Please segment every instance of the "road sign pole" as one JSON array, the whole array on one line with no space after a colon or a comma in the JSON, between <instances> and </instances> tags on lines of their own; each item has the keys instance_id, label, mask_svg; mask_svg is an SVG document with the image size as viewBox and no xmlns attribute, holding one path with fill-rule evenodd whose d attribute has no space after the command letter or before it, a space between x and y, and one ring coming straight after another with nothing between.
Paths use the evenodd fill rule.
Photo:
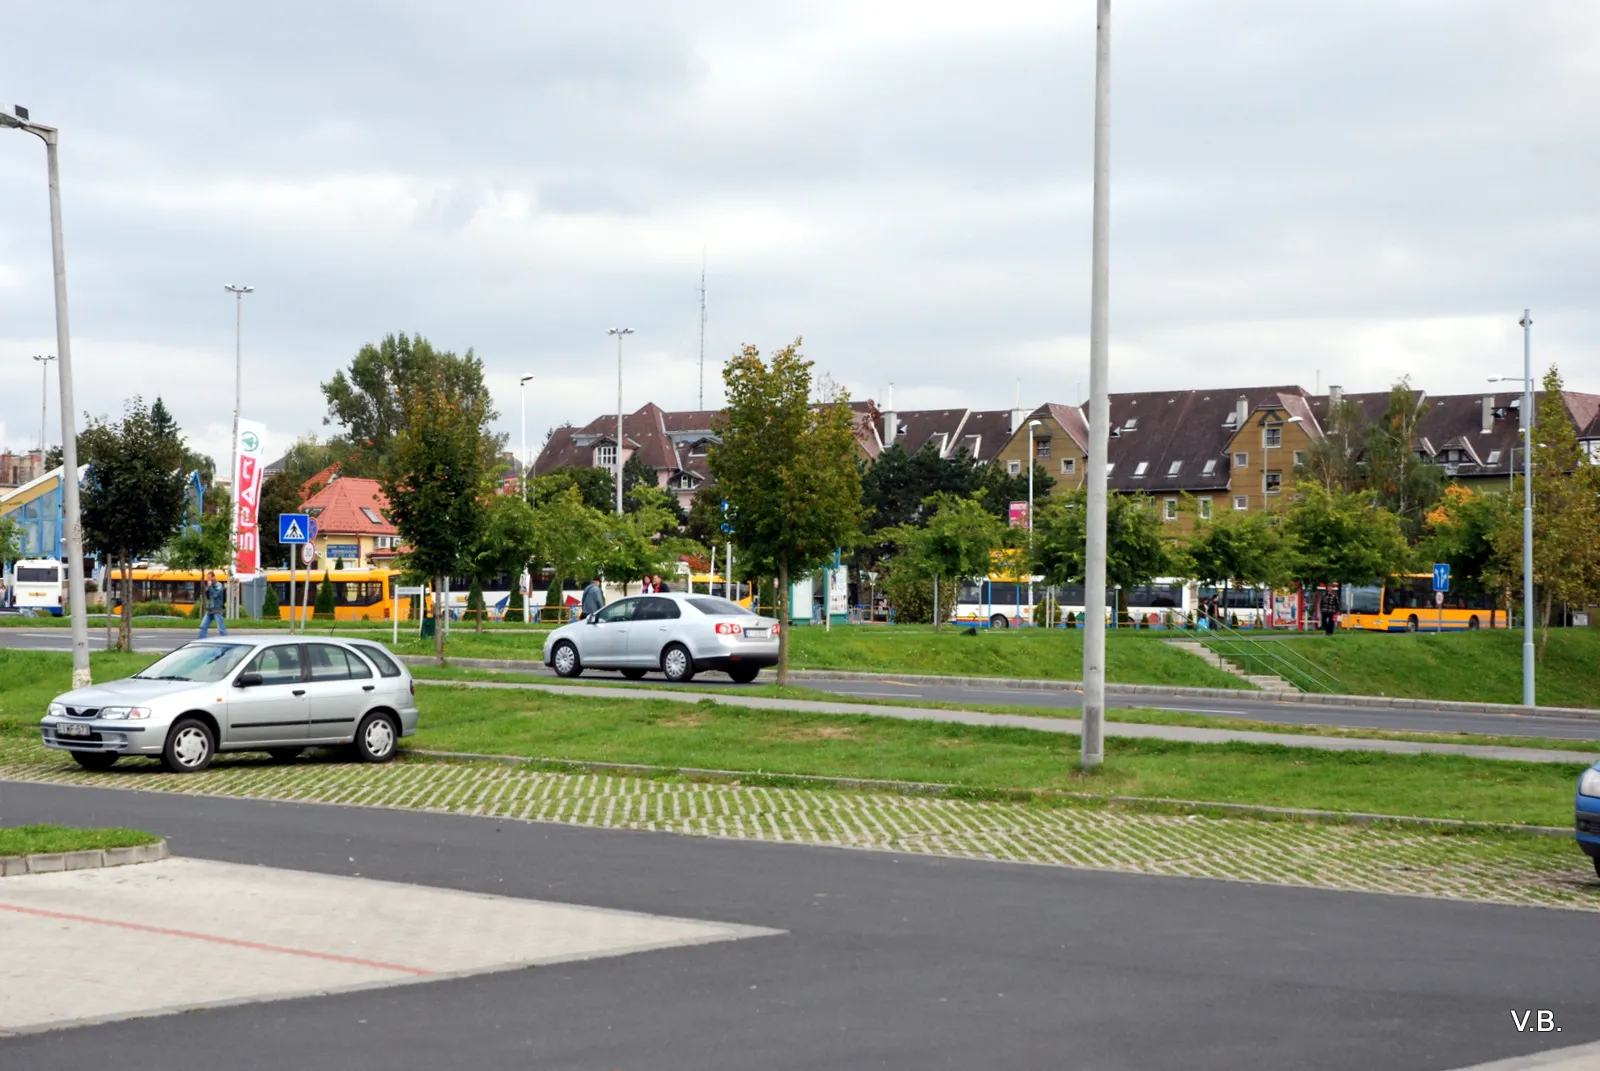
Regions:
<instances>
[{"instance_id":1,"label":"road sign pole","mask_svg":"<svg viewBox=\"0 0 1600 1071\"><path fill-rule=\"evenodd\" d=\"M290 544L289 549L290 560L289 597L288 603L289 609L289 631L292 636L295 632L295 596L296 558L298 554L298 546Z\"/></svg>"}]
</instances>

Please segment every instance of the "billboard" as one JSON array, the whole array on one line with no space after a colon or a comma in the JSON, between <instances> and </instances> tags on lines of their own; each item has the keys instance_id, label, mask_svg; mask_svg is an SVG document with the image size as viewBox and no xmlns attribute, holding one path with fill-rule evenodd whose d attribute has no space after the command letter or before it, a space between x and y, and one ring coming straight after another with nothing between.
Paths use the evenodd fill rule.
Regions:
<instances>
[{"instance_id":1,"label":"billboard","mask_svg":"<svg viewBox=\"0 0 1600 1071\"><path fill-rule=\"evenodd\" d=\"M1025 501L1012 501L1009 507L1009 526L1015 528L1028 528L1029 503Z\"/></svg>"},{"instance_id":2,"label":"billboard","mask_svg":"<svg viewBox=\"0 0 1600 1071\"><path fill-rule=\"evenodd\" d=\"M233 476L235 535L233 578L246 582L253 580L260 567L259 510L264 466L266 462L266 430L263 424L239 419L236 444L237 460Z\"/></svg>"}]
</instances>

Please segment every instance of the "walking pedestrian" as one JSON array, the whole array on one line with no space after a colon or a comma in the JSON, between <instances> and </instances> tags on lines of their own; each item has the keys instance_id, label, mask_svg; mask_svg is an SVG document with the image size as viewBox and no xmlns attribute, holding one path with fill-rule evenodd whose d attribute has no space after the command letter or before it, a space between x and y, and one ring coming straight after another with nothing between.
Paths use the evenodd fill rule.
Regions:
<instances>
[{"instance_id":1,"label":"walking pedestrian","mask_svg":"<svg viewBox=\"0 0 1600 1071\"><path fill-rule=\"evenodd\" d=\"M210 625L213 620L217 623L221 636L228 636L224 614L226 599L226 587L217 580L215 571L207 571L205 578L205 586L202 594L203 612L199 638L203 639L207 638Z\"/></svg>"},{"instance_id":2,"label":"walking pedestrian","mask_svg":"<svg viewBox=\"0 0 1600 1071\"><path fill-rule=\"evenodd\" d=\"M1320 604L1321 616L1321 626L1326 635L1331 636L1335 633L1337 623L1338 595L1337 590L1330 585L1324 588L1321 594Z\"/></svg>"},{"instance_id":3,"label":"walking pedestrian","mask_svg":"<svg viewBox=\"0 0 1600 1071\"><path fill-rule=\"evenodd\" d=\"M605 601L599 578L592 578L583 591L581 599L581 615L586 618L597 612L604 607Z\"/></svg>"}]
</instances>

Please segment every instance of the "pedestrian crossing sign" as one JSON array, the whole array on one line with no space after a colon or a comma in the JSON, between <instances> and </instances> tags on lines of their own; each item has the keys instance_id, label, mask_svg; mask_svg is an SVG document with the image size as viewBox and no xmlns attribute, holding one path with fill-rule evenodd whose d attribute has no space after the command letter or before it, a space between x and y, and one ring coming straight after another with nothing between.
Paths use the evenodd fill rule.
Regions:
<instances>
[{"instance_id":1,"label":"pedestrian crossing sign","mask_svg":"<svg viewBox=\"0 0 1600 1071\"><path fill-rule=\"evenodd\" d=\"M303 544L309 542L311 538L311 527L309 515L285 513L279 515L279 543L284 544Z\"/></svg>"}]
</instances>

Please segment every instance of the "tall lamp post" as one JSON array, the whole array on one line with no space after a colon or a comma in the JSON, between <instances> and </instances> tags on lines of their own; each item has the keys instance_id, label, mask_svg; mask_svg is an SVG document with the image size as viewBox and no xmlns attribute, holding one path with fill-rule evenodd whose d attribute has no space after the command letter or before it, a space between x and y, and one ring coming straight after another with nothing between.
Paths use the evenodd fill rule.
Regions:
<instances>
[{"instance_id":1,"label":"tall lamp post","mask_svg":"<svg viewBox=\"0 0 1600 1071\"><path fill-rule=\"evenodd\" d=\"M64 520L66 525L74 689L91 684L87 632L85 585L83 570L83 545L73 393L63 231L61 215L57 128L32 122L27 108L15 105L10 111L0 110L0 128L21 130L39 137L45 142L52 250L57 343L59 398L61 412L63 461L62 484Z\"/></svg>"},{"instance_id":2,"label":"tall lamp post","mask_svg":"<svg viewBox=\"0 0 1600 1071\"><path fill-rule=\"evenodd\" d=\"M1531 311L1525 309L1520 323L1524 336L1524 368L1522 377L1508 376L1489 377L1491 382L1522 380L1523 396L1520 413L1524 472L1523 545L1524 629L1523 657L1523 705L1531 709L1536 706L1535 674L1535 654L1533 638L1534 603L1533 578L1533 502L1532 469L1533 380L1531 362Z\"/></svg>"},{"instance_id":3,"label":"tall lamp post","mask_svg":"<svg viewBox=\"0 0 1600 1071\"><path fill-rule=\"evenodd\" d=\"M235 402L233 414L230 466L228 477L235 504L235 521L234 530L230 535L230 548L236 549L238 494L237 456L240 413L242 406L242 299L245 294L252 293L254 288L247 285L225 284L224 289L236 297L236 335ZM234 577L236 559L229 563L229 593L234 603L232 616L238 616L242 594Z\"/></svg>"},{"instance_id":4,"label":"tall lamp post","mask_svg":"<svg viewBox=\"0 0 1600 1071\"><path fill-rule=\"evenodd\" d=\"M521 459L523 490L525 499L532 486L528 460L526 426L526 384L535 378L532 374L520 376L519 385L521 420Z\"/></svg>"},{"instance_id":5,"label":"tall lamp post","mask_svg":"<svg viewBox=\"0 0 1600 1071\"><path fill-rule=\"evenodd\" d=\"M1108 318L1109 298L1109 218L1110 0L1098 0L1095 92L1090 351L1090 395L1085 588L1084 679L1081 766L1089 771L1103 763L1103 726L1105 711L1105 624L1109 416Z\"/></svg>"},{"instance_id":6,"label":"tall lamp post","mask_svg":"<svg viewBox=\"0 0 1600 1071\"><path fill-rule=\"evenodd\" d=\"M627 327L609 328L607 334L617 338L617 367L618 371L617 392L617 438L614 457L615 461L615 500L616 512L619 516L623 511L623 461L622 457L623 441L622 359L623 338L635 332Z\"/></svg>"},{"instance_id":7,"label":"tall lamp post","mask_svg":"<svg viewBox=\"0 0 1600 1071\"><path fill-rule=\"evenodd\" d=\"M39 444L40 462L42 476L46 446L47 424L48 369L49 363L57 360L56 355L34 355L33 359L41 365L41 427Z\"/></svg>"},{"instance_id":8,"label":"tall lamp post","mask_svg":"<svg viewBox=\"0 0 1600 1071\"><path fill-rule=\"evenodd\" d=\"M1034 607L1033 588L1032 535L1034 527L1034 477L1035 455L1035 429L1043 425L1040 420L1034 419L1028 422L1028 492L1027 543L1029 558L1027 567L1029 574L1029 597L1030 623L1037 625L1037 615Z\"/></svg>"}]
</instances>

